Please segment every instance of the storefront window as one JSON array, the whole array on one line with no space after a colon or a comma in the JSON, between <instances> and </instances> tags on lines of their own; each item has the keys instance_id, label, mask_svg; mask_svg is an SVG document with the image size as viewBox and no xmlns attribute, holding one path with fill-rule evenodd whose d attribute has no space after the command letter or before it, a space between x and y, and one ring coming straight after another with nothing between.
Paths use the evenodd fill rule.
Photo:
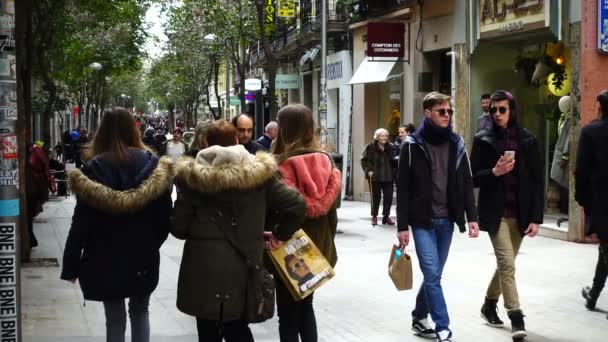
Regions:
<instances>
[{"instance_id":1,"label":"storefront window","mask_svg":"<svg viewBox=\"0 0 608 342\"><path fill-rule=\"evenodd\" d=\"M401 122L401 112L402 86L403 82L402 78L403 72L403 67L401 63L397 63L387 81L379 84L378 93L378 126L387 129L392 139L398 135L398 128Z\"/></svg>"}]
</instances>

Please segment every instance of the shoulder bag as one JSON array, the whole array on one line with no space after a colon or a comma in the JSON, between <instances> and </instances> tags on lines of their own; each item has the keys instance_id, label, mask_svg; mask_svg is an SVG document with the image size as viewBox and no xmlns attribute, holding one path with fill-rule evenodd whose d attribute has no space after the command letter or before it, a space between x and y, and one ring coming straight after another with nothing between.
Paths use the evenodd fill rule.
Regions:
<instances>
[{"instance_id":1,"label":"shoulder bag","mask_svg":"<svg viewBox=\"0 0 608 342\"><path fill-rule=\"evenodd\" d=\"M223 233L225 238L241 258L246 265L248 269L244 317L244 320L250 323L261 323L273 317L275 308L275 293L276 285L273 277L263 266L251 261L247 255L240 247L227 230L222 228L217 222L213 216L211 219ZM224 216L219 210L216 215L224 218ZM232 226L236 226L236 221L232 219Z\"/></svg>"}]
</instances>

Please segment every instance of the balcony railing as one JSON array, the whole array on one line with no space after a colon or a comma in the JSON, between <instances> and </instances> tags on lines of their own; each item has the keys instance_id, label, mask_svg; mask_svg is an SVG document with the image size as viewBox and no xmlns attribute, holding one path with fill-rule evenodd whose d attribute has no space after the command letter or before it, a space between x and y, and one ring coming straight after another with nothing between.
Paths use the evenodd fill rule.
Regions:
<instances>
[{"instance_id":1,"label":"balcony railing","mask_svg":"<svg viewBox=\"0 0 608 342\"><path fill-rule=\"evenodd\" d=\"M350 22L353 23L385 15L400 9L413 6L418 2L415 0L345 0L346 4L346 10L350 18Z\"/></svg>"},{"instance_id":2,"label":"balcony railing","mask_svg":"<svg viewBox=\"0 0 608 342\"><path fill-rule=\"evenodd\" d=\"M295 18L288 22L280 22L276 27L277 29L274 36L269 43L271 48L281 54L285 52L291 51L298 46L296 43L302 37L309 35L306 39L307 43L311 39L316 39L320 40L320 35L316 37L321 29L322 4L320 0L315 1L313 5L313 0L302 0L300 5L299 22L299 30L297 27L297 22ZM329 0L327 5L328 17L328 32L343 31L348 30L348 14L346 5L349 0ZM263 48L259 43L252 45L251 49L252 53L252 63L255 64L264 59L264 53ZM310 37L309 33L316 33Z\"/></svg>"}]
</instances>

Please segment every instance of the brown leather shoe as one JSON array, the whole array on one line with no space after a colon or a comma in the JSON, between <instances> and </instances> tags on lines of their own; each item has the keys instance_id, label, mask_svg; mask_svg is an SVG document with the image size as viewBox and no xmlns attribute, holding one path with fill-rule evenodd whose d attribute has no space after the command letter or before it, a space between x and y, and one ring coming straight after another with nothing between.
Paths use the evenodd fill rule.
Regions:
<instances>
[{"instance_id":1,"label":"brown leather shoe","mask_svg":"<svg viewBox=\"0 0 608 342\"><path fill-rule=\"evenodd\" d=\"M372 216L372 222L371 220L372 226L376 226L378 223L377 216Z\"/></svg>"},{"instance_id":2,"label":"brown leather shoe","mask_svg":"<svg viewBox=\"0 0 608 342\"><path fill-rule=\"evenodd\" d=\"M395 225L395 222L391 220L392 219L388 216L385 216L382 221L382 224L391 226Z\"/></svg>"}]
</instances>

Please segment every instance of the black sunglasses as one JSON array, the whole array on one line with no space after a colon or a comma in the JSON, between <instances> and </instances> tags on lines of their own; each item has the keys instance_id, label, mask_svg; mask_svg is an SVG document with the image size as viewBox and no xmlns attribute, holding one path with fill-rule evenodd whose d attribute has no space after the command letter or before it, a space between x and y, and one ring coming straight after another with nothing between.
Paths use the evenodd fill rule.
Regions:
<instances>
[{"instance_id":1,"label":"black sunglasses","mask_svg":"<svg viewBox=\"0 0 608 342\"><path fill-rule=\"evenodd\" d=\"M454 114L454 110L452 109L446 109L443 108L435 110L432 111L436 112L442 116L445 116L446 114L446 113L450 116L452 116Z\"/></svg>"},{"instance_id":2,"label":"black sunglasses","mask_svg":"<svg viewBox=\"0 0 608 342\"><path fill-rule=\"evenodd\" d=\"M500 114L505 114L507 110L507 107L506 107L500 106L502 107L491 107L490 109L490 113L492 114L496 114L497 110Z\"/></svg>"},{"instance_id":3,"label":"black sunglasses","mask_svg":"<svg viewBox=\"0 0 608 342\"><path fill-rule=\"evenodd\" d=\"M292 270L296 271L297 270L304 266L304 262L301 258L299 261L292 265Z\"/></svg>"}]
</instances>

